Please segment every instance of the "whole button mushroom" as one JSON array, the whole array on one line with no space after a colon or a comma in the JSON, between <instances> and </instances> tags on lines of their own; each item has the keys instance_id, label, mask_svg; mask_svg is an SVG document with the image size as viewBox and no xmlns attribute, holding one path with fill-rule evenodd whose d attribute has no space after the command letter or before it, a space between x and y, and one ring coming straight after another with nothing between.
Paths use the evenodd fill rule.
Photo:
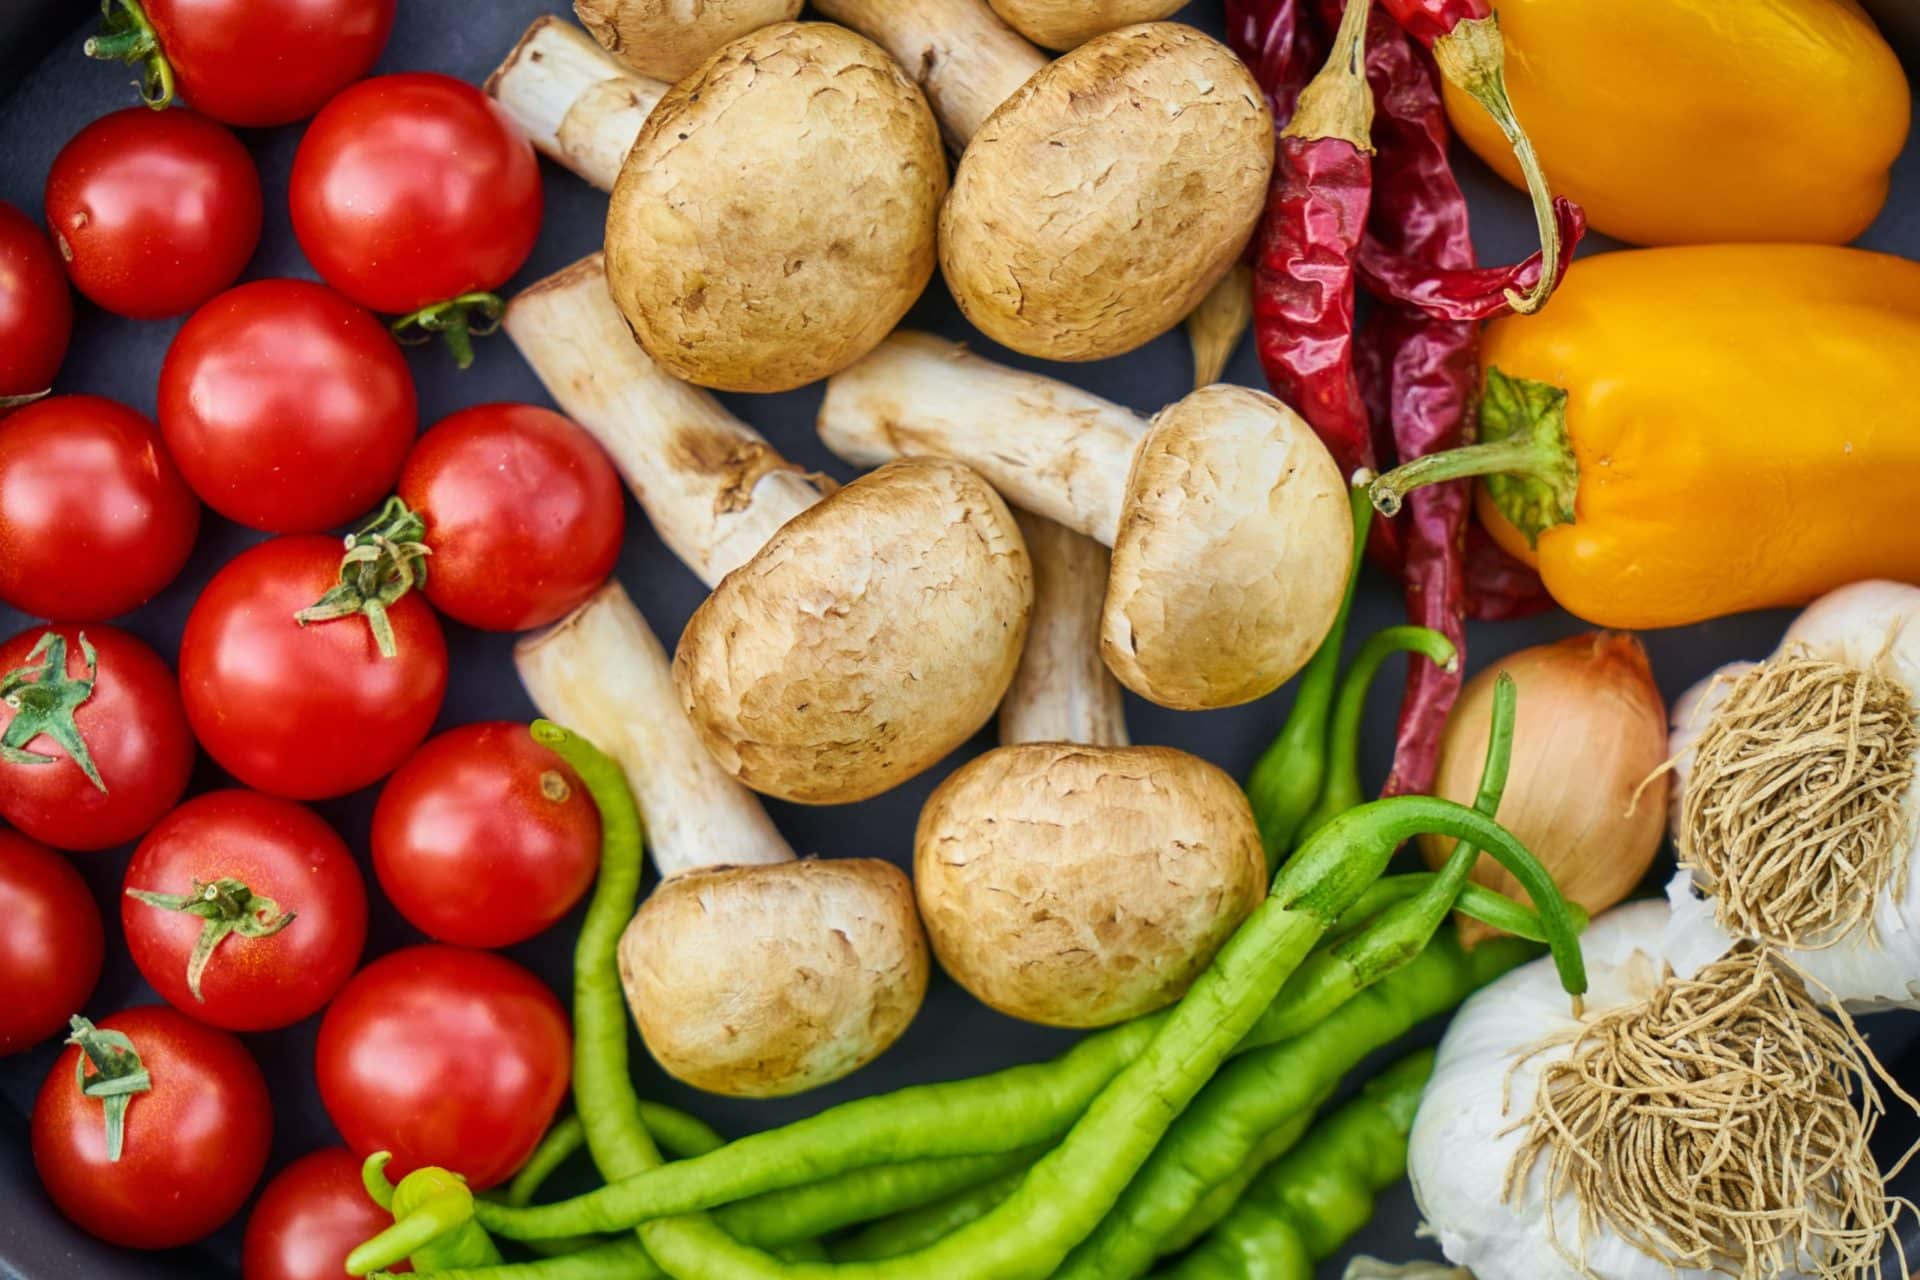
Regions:
<instances>
[{"instance_id":1,"label":"whole button mushroom","mask_svg":"<svg viewBox=\"0 0 1920 1280\"><path fill-rule=\"evenodd\" d=\"M992 6L1002 19L1032 42L1056 50L1070 50L1093 37L1129 25L1166 19L1185 6L1188 0L991 0Z\"/></svg>"},{"instance_id":2,"label":"whole button mushroom","mask_svg":"<svg viewBox=\"0 0 1920 1280\"><path fill-rule=\"evenodd\" d=\"M515 653L521 679L542 714L583 734L619 762L635 794L660 880L621 938L619 968L630 1006L650 1054L674 1077L714 1093L757 1097L790 1094L840 1078L875 1058L905 1030L921 1004L929 971L926 947L906 877L891 864L871 859L797 861L756 800L712 762L679 707L666 654L617 580L552 629L523 638Z\"/></svg>"},{"instance_id":3,"label":"whole button mushroom","mask_svg":"<svg viewBox=\"0 0 1920 1280\"><path fill-rule=\"evenodd\" d=\"M884 468L829 496L709 395L667 375L633 343L607 295L598 258L590 258L526 290L509 305L504 326L557 402L607 448L665 543L715 590L686 626L674 665L682 702L701 739L725 769L754 790L802 803L843 803L870 797L912 777L955 749L990 719L1017 666L1032 600L1032 578L1024 543L1007 507L980 476L956 462L926 459Z\"/></svg>"},{"instance_id":4,"label":"whole button mushroom","mask_svg":"<svg viewBox=\"0 0 1920 1280\"><path fill-rule=\"evenodd\" d=\"M1128 745L1117 688L1097 657L1105 550L1051 522L1022 517L1037 580L1034 618L1022 667L1000 716L1003 746L963 765L936 790L923 809L915 839L915 886L928 936L944 970L985 1004L1012 1016L1055 1026L1098 1027L1150 1012L1176 1000L1265 894L1266 866L1257 827L1244 792L1221 770L1183 751Z\"/></svg>"},{"instance_id":5,"label":"whole button mushroom","mask_svg":"<svg viewBox=\"0 0 1920 1280\"><path fill-rule=\"evenodd\" d=\"M575 0L574 12L603 47L643 75L672 83L691 73L724 44L760 28L797 17L803 0Z\"/></svg>"},{"instance_id":6,"label":"whole button mushroom","mask_svg":"<svg viewBox=\"0 0 1920 1280\"><path fill-rule=\"evenodd\" d=\"M700 385L736 391L780 391L818 380L856 360L884 338L923 291L934 267L936 215L947 190L946 157L926 98L882 49L850 30L823 23L780 23L735 40L660 98L628 152L609 203L605 242L608 284L636 339L668 373Z\"/></svg>"},{"instance_id":7,"label":"whole button mushroom","mask_svg":"<svg viewBox=\"0 0 1920 1280\"><path fill-rule=\"evenodd\" d=\"M940 262L947 284L968 319L995 341L1029 355L1067 361L1100 359L1136 348L1184 319L1240 257L1264 208L1273 158L1273 123L1257 83L1233 52L1199 31L1174 23L1151 23L1124 28L1092 39L1032 76L986 120L963 154L940 218Z\"/></svg>"},{"instance_id":8,"label":"whole button mushroom","mask_svg":"<svg viewBox=\"0 0 1920 1280\"><path fill-rule=\"evenodd\" d=\"M1202 388L1163 410L1144 426L1132 412L1063 383L987 361L935 336L902 332L830 382L819 415L820 436L835 453L855 465L874 466L902 456L950 457L972 465L1012 502L1114 547L1101 635L1102 656L1124 685L1152 701L1181 710L1225 707L1263 697L1298 672L1328 632L1342 600L1353 535L1347 489L1328 451L1298 415L1268 395L1222 384Z\"/></svg>"}]
</instances>

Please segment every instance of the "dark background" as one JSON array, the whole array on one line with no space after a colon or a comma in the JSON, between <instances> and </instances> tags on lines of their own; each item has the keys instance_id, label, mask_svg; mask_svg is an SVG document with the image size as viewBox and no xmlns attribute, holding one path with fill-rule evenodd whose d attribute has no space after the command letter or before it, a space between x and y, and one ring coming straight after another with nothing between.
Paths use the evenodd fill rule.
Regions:
<instances>
[{"instance_id":1,"label":"dark background","mask_svg":"<svg viewBox=\"0 0 1920 1280\"><path fill-rule=\"evenodd\" d=\"M60 146L89 120L134 102L129 69L83 59L79 41L97 7L85 0L0 0L0 197L39 217L45 173ZM912 1030L880 1060L851 1079L796 1099L767 1102L704 1097L669 1081L636 1050L643 1092L695 1111L732 1135L769 1127L849 1098L917 1082L957 1077L1053 1055L1072 1037L992 1014L939 974ZM25 1119L56 1048L51 1044L0 1062L0 1280L233 1276L244 1217L196 1248L142 1255L105 1246L70 1227L47 1203L32 1172ZM376 72L429 69L482 80L536 14L565 9L562 0L401 0L398 26ZM1039 368L1146 412L1176 398L1189 387L1190 363L1179 330L1128 356L1096 364L1048 367L996 349L966 327L937 279L906 323L966 339L993 358ZM158 369L179 320L136 323L79 303L74 342L56 391L109 394L151 415ZM803 854L883 856L908 866L912 827L922 801L957 758L892 792L848 809L806 809L769 801L775 820ZM1176 713L1129 699L1134 739L1185 746L1241 776L1280 724L1291 690L1251 706L1202 714ZM338 1141L312 1087L311 1056L318 1017L281 1032L244 1036L275 1088L277 1126L270 1173L306 1151ZM437 348L410 349L424 427L454 409L490 400L548 401L505 337L482 342L476 367L461 374ZM440 728L479 719L528 719L533 713L510 664L511 638L448 625L453 676ZM1748 615L1644 636L1660 683L1669 700L1724 660L1769 652L1789 614ZM619 575L668 645L704 594L700 584L659 542L633 509ZM154 602L120 622L173 660L185 615L201 587L221 564L262 536L207 513L197 553L181 577ZM598 247L606 197L549 163L546 220L540 243L508 294ZM267 197L264 239L246 277L313 276L291 236L284 198L288 171L303 125L241 132L259 163ZM107 970L86 1011L95 1017L155 999L121 946L117 900L128 848L76 857L102 905L110 944ZM1512 261L1534 247L1526 203L1459 148L1483 261ZM773 396L721 398L803 465L850 478L812 435L817 388ZM1920 143L1912 143L1897 170L1887 209L1861 244L1920 257ZM1570 616L1470 628L1470 671L1510 651L1585 629ZM1355 1249L1397 1259L1435 1251L1415 1238L1412 1199L1403 1186L1389 1196ZM1920 1082L1920 1018L1895 1013L1864 1024L1882 1055L1910 1086ZM566 994L577 914L547 935L508 952ZM1397 590L1370 571L1355 610L1358 636L1402 619ZM363 855L375 789L316 806ZM422 939L383 901L369 869L372 955ZM1382 695L1371 712L1365 767L1375 783L1386 773L1396 699ZM1867 0L1903 36L1909 68L1920 67L1920 0ZM1883 1159L1913 1140L1913 1118L1897 1115L1883 1127ZM1250 347L1243 345L1227 377L1264 386ZM1218 31L1218 0L1198 0L1182 17ZM203 758L195 790L231 784ZM32 621L0 606L0 638ZM1909 1258L1920 1263L1920 1229L1909 1224ZM1907 1193L1920 1195L1920 1177L1907 1176ZM1615 247L1593 236L1583 251ZM992 745L984 734L963 755Z\"/></svg>"}]
</instances>

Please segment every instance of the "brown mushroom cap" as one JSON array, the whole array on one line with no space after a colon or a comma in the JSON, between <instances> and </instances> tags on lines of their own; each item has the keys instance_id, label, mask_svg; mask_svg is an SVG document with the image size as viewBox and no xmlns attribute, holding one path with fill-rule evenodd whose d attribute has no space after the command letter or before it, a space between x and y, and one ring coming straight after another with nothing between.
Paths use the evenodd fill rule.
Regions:
<instances>
[{"instance_id":1,"label":"brown mushroom cap","mask_svg":"<svg viewBox=\"0 0 1920 1280\"><path fill-rule=\"evenodd\" d=\"M946 190L946 161L937 125L923 95L881 48L851 31L821 23L780 23L735 40L666 94L642 127L611 194L606 233L606 264L612 295L643 347L667 372L698 385L743 391L777 391L816 381L853 362L883 339L921 293L933 270L937 210Z\"/></svg>"},{"instance_id":2,"label":"brown mushroom cap","mask_svg":"<svg viewBox=\"0 0 1920 1280\"><path fill-rule=\"evenodd\" d=\"M601 45L640 73L672 83L689 74L724 44L760 28L797 17L803 0L574 0L575 14Z\"/></svg>"},{"instance_id":3,"label":"brown mushroom cap","mask_svg":"<svg viewBox=\"0 0 1920 1280\"><path fill-rule=\"evenodd\" d=\"M967 317L992 339L1026 354L1060 360L1093 360L1129 351L1179 323L1241 255L1264 206L1273 157L1273 125L1261 92L1244 65L1224 46L1188 26L1160 23L1128 27L1093 39L1035 74L985 121L963 156L940 218L940 259L946 282Z\"/></svg>"},{"instance_id":4,"label":"brown mushroom cap","mask_svg":"<svg viewBox=\"0 0 1920 1280\"><path fill-rule=\"evenodd\" d=\"M1266 868L1257 826L1242 790L1222 770L1184 752L1158 747L1103 747L1040 743L998 748L965 764L935 791L922 812L915 840L915 883L925 927L943 968L990 1007L1033 1022L1076 1027L1105 1025L1152 1011L1177 999L1265 894Z\"/></svg>"},{"instance_id":5,"label":"brown mushroom cap","mask_svg":"<svg viewBox=\"0 0 1920 1280\"><path fill-rule=\"evenodd\" d=\"M688 622L675 657L675 680L690 721L720 765L755 790L799 803L845 803L875 795L921 772L966 740L992 716L1014 673L1027 629L1034 585L1028 555L1013 517L998 495L974 471L945 459L912 459L881 467L783 525L752 560L726 576Z\"/></svg>"},{"instance_id":6,"label":"brown mushroom cap","mask_svg":"<svg viewBox=\"0 0 1920 1280\"><path fill-rule=\"evenodd\" d=\"M1000 17L1032 42L1054 50L1069 50L1098 35L1129 25L1156 21L1170 17L1185 5L1188 0L989 0Z\"/></svg>"},{"instance_id":7,"label":"brown mushroom cap","mask_svg":"<svg viewBox=\"0 0 1920 1280\"><path fill-rule=\"evenodd\" d=\"M631 921L618 948L621 979L644 1041L664 1070L697 1088L734 1096L788 1095L840 1078L875 1058L907 1028L922 1002L928 975L927 951L907 878L890 864L866 858L692 870L663 881Z\"/></svg>"},{"instance_id":8,"label":"brown mushroom cap","mask_svg":"<svg viewBox=\"0 0 1920 1280\"><path fill-rule=\"evenodd\" d=\"M1348 489L1325 446L1299 416L1271 396L1237 386L1215 385L1195 392L1158 413L1134 458L1112 561L1101 644L1108 665L1125 686L1162 705L1183 709L1217 708L1252 701L1278 688L1303 666L1329 631L1343 595L1353 539Z\"/></svg>"}]
</instances>

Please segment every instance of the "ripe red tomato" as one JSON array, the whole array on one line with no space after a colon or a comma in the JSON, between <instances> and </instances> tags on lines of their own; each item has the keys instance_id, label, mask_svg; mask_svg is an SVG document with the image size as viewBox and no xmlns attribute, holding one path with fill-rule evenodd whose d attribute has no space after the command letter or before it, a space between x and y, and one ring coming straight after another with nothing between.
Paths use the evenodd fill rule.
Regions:
<instances>
[{"instance_id":1,"label":"ripe red tomato","mask_svg":"<svg viewBox=\"0 0 1920 1280\"><path fill-rule=\"evenodd\" d=\"M120 1099L88 1096L76 1077L82 1051L72 1044L57 1058L38 1095L31 1121L31 1145L40 1179L59 1210L83 1229L108 1242L146 1250L174 1247L208 1236L239 1209L264 1171L273 1120L266 1084L254 1060L234 1036L198 1023L162 1005L129 1009L75 1032L112 1033L101 1047L119 1069L132 1066L124 1057L127 1042L150 1078L149 1087ZM111 1156L108 1118L115 1103L125 1100L123 1145L116 1160ZM88 1080L100 1074L89 1064Z\"/></svg>"},{"instance_id":2,"label":"ripe red tomato","mask_svg":"<svg viewBox=\"0 0 1920 1280\"><path fill-rule=\"evenodd\" d=\"M89 621L115 616L143 604L170 583L189 558L199 528L200 508L148 419L117 402L94 396L57 396L21 408L0 421L0 599L29 614L64 621Z\"/></svg>"},{"instance_id":3,"label":"ripe red tomato","mask_svg":"<svg viewBox=\"0 0 1920 1280\"><path fill-rule=\"evenodd\" d=\"M0 830L0 951L0 990L8 994L0 1003L0 1057L31 1047L66 1028L68 1017L80 1011L99 978L105 953L101 917L88 887L69 862L47 848L12 832Z\"/></svg>"},{"instance_id":4,"label":"ripe red tomato","mask_svg":"<svg viewBox=\"0 0 1920 1280\"><path fill-rule=\"evenodd\" d=\"M536 240L542 213L542 192L533 148L491 100L468 83L435 73L409 73L372 78L344 90L317 115L300 143L291 175L290 199L294 229L303 251L324 279L351 298L376 311L401 315L502 284L522 265Z\"/></svg>"},{"instance_id":5,"label":"ripe red tomato","mask_svg":"<svg viewBox=\"0 0 1920 1280\"><path fill-rule=\"evenodd\" d=\"M346 1257L356 1246L393 1225L393 1215L372 1203L361 1181L362 1161L344 1148L330 1147L311 1152L290 1164L266 1185L248 1219L242 1251L242 1280L344 1280ZM403 1262L389 1270L408 1271L411 1265Z\"/></svg>"},{"instance_id":6,"label":"ripe red tomato","mask_svg":"<svg viewBox=\"0 0 1920 1280\"><path fill-rule=\"evenodd\" d=\"M49 240L32 219L10 204L0 200L0 415L6 411L8 399L39 394L48 389L64 358L72 328L72 301L67 281Z\"/></svg>"},{"instance_id":7,"label":"ripe red tomato","mask_svg":"<svg viewBox=\"0 0 1920 1280\"><path fill-rule=\"evenodd\" d=\"M392 489L417 427L417 403L412 377L396 343L376 318L324 285L294 280L267 280L240 285L200 307L176 335L161 371L157 416L169 449L192 488L216 510L237 522L265 531L311 533L331 529L364 514Z\"/></svg>"},{"instance_id":8,"label":"ripe red tomato","mask_svg":"<svg viewBox=\"0 0 1920 1280\"><path fill-rule=\"evenodd\" d=\"M551 623L584 602L612 573L624 535L624 502L618 476L597 443L582 429L550 409L498 402L452 413L421 436L409 455L399 481L399 496L426 520L426 543L432 550L426 591L434 606L459 621L488 630L524 630Z\"/></svg>"},{"instance_id":9,"label":"ripe red tomato","mask_svg":"<svg viewBox=\"0 0 1920 1280\"><path fill-rule=\"evenodd\" d=\"M51 760L48 764L0 759L0 816L30 837L59 848L86 852L121 844L144 833L176 804L189 782L196 752L174 676L164 661L140 640L109 625L52 625L28 629L0 645L0 744Z\"/></svg>"},{"instance_id":10,"label":"ripe red tomato","mask_svg":"<svg viewBox=\"0 0 1920 1280\"><path fill-rule=\"evenodd\" d=\"M237 556L205 587L187 620L180 651L181 686L188 718L198 738L217 762L250 788L300 800L343 795L384 777L424 740L441 706L447 683L447 651L440 625L424 599L411 591L388 609L396 645L395 657L381 657L370 622L358 616L302 625L294 618L337 584L342 553L339 541L317 535L272 539Z\"/></svg>"},{"instance_id":11,"label":"ripe red tomato","mask_svg":"<svg viewBox=\"0 0 1920 1280\"><path fill-rule=\"evenodd\" d=\"M372 848L376 874L388 897L408 921L436 940L469 947L502 948L547 930L575 904L593 881L599 858L600 825L596 808L579 778L559 756L533 740L525 724L494 722L461 726L429 740L398 769L383 790L373 819Z\"/></svg>"},{"instance_id":12,"label":"ripe red tomato","mask_svg":"<svg viewBox=\"0 0 1920 1280\"><path fill-rule=\"evenodd\" d=\"M323 1104L349 1146L360 1156L391 1150L393 1178L432 1164L462 1174L477 1192L503 1181L530 1156L568 1090L572 1037L559 1001L532 973L495 953L424 944L389 954L364 968L335 999L322 1021L316 1051L316 1072Z\"/></svg>"},{"instance_id":13,"label":"ripe red tomato","mask_svg":"<svg viewBox=\"0 0 1920 1280\"><path fill-rule=\"evenodd\" d=\"M74 287L104 309L134 319L155 319L184 313L230 285L246 266L258 242L263 217L259 173L246 149L227 129L193 112L133 107L100 118L78 133L55 158L46 183L45 214Z\"/></svg>"},{"instance_id":14,"label":"ripe red tomato","mask_svg":"<svg viewBox=\"0 0 1920 1280\"><path fill-rule=\"evenodd\" d=\"M193 107L213 118L235 126L283 125L312 114L343 87L365 74L381 54L393 24L396 0L275 0L269 5L253 0L144 0L144 11L158 42L157 54L170 66L178 90ZM114 56L108 36L101 51L88 48L96 56Z\"/></svg>"},{"instance_id":15,"label":"ripe red tomato","mask_svg":"<svg viewBox=\"0 0 1920 1280\"><path fill-rule=\"evenodd\" d=\"M367 900L360 872L345 842L315 813L293 802L239 789L197 796L166 817L144 838L126 868L120 916L133 962L160 996L188 1016L231 1031L260 1031L286 1026L316 1012L346 982L360 959L367 929Z\"/></svg>"}]
</instances>

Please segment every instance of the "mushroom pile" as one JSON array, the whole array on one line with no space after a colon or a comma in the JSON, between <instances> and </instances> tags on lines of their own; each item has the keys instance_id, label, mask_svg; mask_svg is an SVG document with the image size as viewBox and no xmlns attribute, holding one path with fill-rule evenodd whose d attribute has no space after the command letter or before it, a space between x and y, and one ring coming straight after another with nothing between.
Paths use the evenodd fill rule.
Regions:
<instances>
[{"instance_id":1,"label":"mushroom pile","mask_svg":"<svg viewBox=\"0 0 1920 1280\"><path fill-rule=\"evenodd\" d=\"M661 539L709 589L667 660L631 601L613 588L520 650L521 675L543 709L607 743L634 783L663 877L622 947L623 979L647 1046L671 1073L707 1089L753 1095L802 1089L854 1070L898 1035L918 1002L925 962L915 897L945 969L990 1006L1061 1027L1106 1025L1173 1002L1263 895L1267 867L1247 800L1231 778L1187 753L1128 743L1120 686L1174 709L1221 708L1265 696L1300 669L1334 624L1354 543L1345 482L1312 431L1279 401L1239 387L1206 385L1149 420L1063 383L986 362L936 339L894 330L939 267L962 311L987 335L1027 355L1081 361L1125 353L1173 327L1200 303L1245 322L1239 261L1262 209L1274 154L1272 120L1252 76L1217 40L1166 18L1166 0L820 0L821 22L798 22L793 0L578 0L582 28L552 16L534 22L485 87L540 151L609 194L605 250L521 292L503 325L556 402L605 446ZM999 708L1003 746L955 771L927 800L915 844L913 893L866 861L797 862L745 789L808 805L872 798L938 764L980 731ZM773 392L826 380L821 438L865 474L842 488L791 463L706 390Z\"/></svg>"}]
</instances>

